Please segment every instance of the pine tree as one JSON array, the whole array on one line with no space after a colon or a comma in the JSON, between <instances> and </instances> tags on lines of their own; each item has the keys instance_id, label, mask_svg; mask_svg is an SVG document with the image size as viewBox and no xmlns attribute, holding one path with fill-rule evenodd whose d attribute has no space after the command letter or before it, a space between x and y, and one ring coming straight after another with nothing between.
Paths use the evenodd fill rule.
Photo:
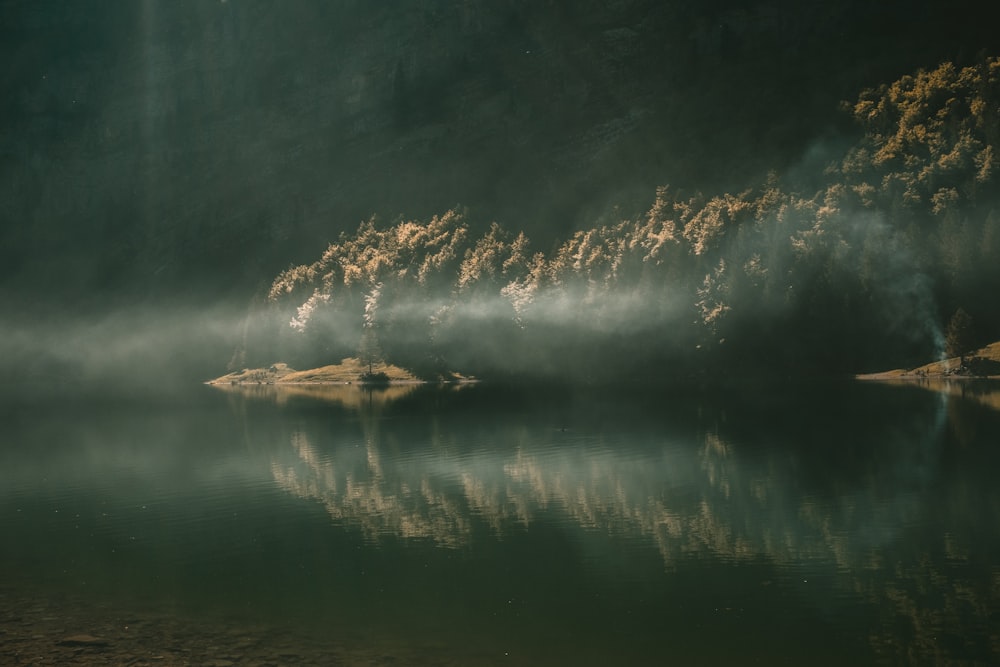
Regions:
<instances>
[{"instance_id":1,"label":"pine tree","mask_svg":"<svg viewBox=\"0 0 1000 667\"><path fill-rule=\"evenodd\" d=\"M973 319L961 306L953 315L946 330L946 353L949 358L960 357L960 363L963 368L966 364L965 355L973 345Z\"/></svg>"}]
</instances>

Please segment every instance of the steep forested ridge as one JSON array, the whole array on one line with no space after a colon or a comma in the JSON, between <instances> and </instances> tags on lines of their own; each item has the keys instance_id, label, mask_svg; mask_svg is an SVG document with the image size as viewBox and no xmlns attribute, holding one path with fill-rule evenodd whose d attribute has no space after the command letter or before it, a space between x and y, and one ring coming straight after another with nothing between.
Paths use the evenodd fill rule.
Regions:
<instances>
[{"instance_id":1,"label":"steep forested ridge","mask_svg":"<svg viewBox=\"0 0 1000 667\"><path fill-rule=\"evenodd\" d=\"M926 352L937 325L963 305L979 338L993 334L995 317L981 295L990 283L992 250L990 180L979 183L969 174L992 165L990 111L950 109L944 126L908 103L908 91L951 61L955 88L928 110L967 93L958 74L1000 51L1000 34L971 0L909 2L577 0L205 1L0 0L0 356L0 365L48 379L54 357L91 375L100 366L200 377L241 338L239 359L321 357L341 348L354 352L361 304L376 304L383 352L435 365L451 341L480 340L480 352L447 360L485 369L505 357L514 369L564 368L562 357L648 366L698 366L703 358L859 369ZM428 227L435 215L456 235L454 262L426 271L427 285L383 276L350 284L356 295L337 322L345 336L323 334L316 318L333 317L343 290L337 288L300 333L287 325L322 282L296 282L294 292L266 306L271 279L288 266L309 265L323 248L408 224ZM430 326L423 315L404 345L401 310L389 303L417 284L441 311ZM488 254L488 244L518 248L507 269L457 278L467 250ZM985 119L965 145L952 136L971 117ZM857 208L880 224L842 224ZM839 297L825 287L840 279L854 286ZM592 304L578 315L569 304ZM559 350L544 346L559 335Z\"/></svg>"},{"instance_id":2,"label":"steep forested ridge","mask_svg":"<svg viewBox=\"0 0 1000 667\"><path fill-rule=\"evenodd\" d=\"M483 233L493 219L528 234L543 250L619 208L634 216L649 207L655 188L664 182L686 190L741 192L769 171L811 173L816 161L853 131L836 114L836 103L867 87L949 59L963 66L1000 38L972 2L795 2L787 0L689 2L565 0L413 0L385 2L145 0L123 4L91 0L0 0L0 202L0 298L22 307L40 304L95 310L141 301L240 298L290 262L305 262L316 249L369 217L427 219L458 204L469 207L474 233Z\"/></svg>"},{"instance_id":3,"label":"steep forested ridge","mask_svg":"<svg viewBox=\"0 0 1000 667\"><path fill-rule=\"evenodd\" d=\"M866 91L844 109L864 131L860 140L826 165L821 188L807 192L792 188L775 174L736 194L686 195L661 186L649 211L580 230L550 251L533 249L527 236L495 224L476 235L463 212L452 210L430 219L379 226L370 220L329 246L317 262L290 268L277 277L233 363L244 364L280 354L304 357L352 353L364 337L377 337L381 352L394 363L429 370L447 366L478 373L557 374L584 377L705 372L848 372L913 361L943 353L946 321L958 307L971 314L980 337L995 336L1000 327L994 299L1000 284L1000 191L997 187L1000 128L1000 59L990 57L964 69L948 63Z\"/></svg>"}]
</instances>

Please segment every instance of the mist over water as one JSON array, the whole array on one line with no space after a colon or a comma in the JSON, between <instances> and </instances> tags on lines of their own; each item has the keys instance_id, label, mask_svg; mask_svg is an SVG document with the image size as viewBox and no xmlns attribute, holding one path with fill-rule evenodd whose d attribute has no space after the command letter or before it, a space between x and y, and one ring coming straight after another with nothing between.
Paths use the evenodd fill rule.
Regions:
<instances>
[{"instance_id":1,"label":"mist over water","mask_svg":"<svg viewBox=\"0 0 1000 667\"><path fill-rule=\"evenodd\" d=\"M0 301L5 312L5 365L20 375L45 375L44 365L81 378L126 376L127 365L211 377L230 367L332 363L357 353L361 328L377 332L385 360L433 374L542 375L601 381L616 376L745 372L848 374L940 358L945 325L960 307L972 316L977 344L995 339L1000 323L986 293L999 284L1000 218L997 213L995 36L967 24L963 40L925 39L942 25L963 24L953 4L900 12L870 35L871 9L844 2L820 12L789 6L691 9L641 1L564 11L526 3L453 5L427 0L414 6L163 2L151 0L123 9L5 3L5 137L0 162L3 211ZM378 290L377 319L364 320L363 305Z\"/></svg>"},{"instance_id":2,"label":"mist over water","mask_svg":"<svg viewBox=\"0 0 1000 667\"><path fill-rule=\"evenodd\" d=\"M246 313L229 307L210 308L137 306L120 309L110 313L42 318L7 319L0 326L0 365L20 390L31 393L59 393L95 389L99 392L144 390L152 392L171 391L209 380L225 371L225 363L244 323Z\"/></svg>"},{"instance_id":3,"label":"mist over water","mask_svg":"<svg viewBox=\"0 0 1000 667\"><path fill-rule=\"evenodd\" d=\"M1000 396L995 383L941 376L902 387L846 381L849 376L963 355L1000 338L1000 35L976 2L701 3L613 2L150 0L128 3L0 0L0 506L0 663L525 665L692 664L1000 664L1000 498L997 487ZM317 368L349 358L358 369L393 364L430 383L285 385L250 371L255 384L202 385L232 370Z\"/></svg>"}]
</instances>

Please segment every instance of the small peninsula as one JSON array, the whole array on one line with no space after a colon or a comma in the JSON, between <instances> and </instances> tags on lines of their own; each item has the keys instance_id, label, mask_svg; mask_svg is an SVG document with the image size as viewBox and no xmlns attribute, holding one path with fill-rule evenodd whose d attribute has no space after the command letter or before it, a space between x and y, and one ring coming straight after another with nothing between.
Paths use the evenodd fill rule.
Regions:
<instances>
[{"instance_id":1,"label":"small peninsula","mask_svg":"<svg viewBox=\"0 0 1000 667\"><path fill-rule=\"evenodd\" d=\"M368 364L363 363L357 358L349 357L341 360L340 364L333 364L305 370L297 370L290 367L285 363L275 363L267 367L235 371L206 382L213 385L306 384L357 384L378 385L412 383L442 383L475 382L475 378L455 373L446 373L433 378L419 377L407 369L383 362Z\"/></svg>"},{"instance_id":2,"label":"small peninsula","mask_svg":"<svg viewBox=\"0 0 1000 667\"><path fill-rule=\"evenodd\" d=\"M875 373L855 375L856 379L878 381L916 381L928 379L1000 379L1000 340L960 357L954 357L933 362L911 369L897 369Z\"/></svg>"}]
</instances>

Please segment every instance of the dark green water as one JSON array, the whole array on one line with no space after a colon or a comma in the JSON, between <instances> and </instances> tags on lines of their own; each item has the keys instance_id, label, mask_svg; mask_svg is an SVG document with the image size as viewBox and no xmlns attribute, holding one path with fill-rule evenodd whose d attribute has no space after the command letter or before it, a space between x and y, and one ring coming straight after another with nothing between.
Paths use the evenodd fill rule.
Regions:
<instances>
[{"instance_id":1,"label":"dark green water","mask_svg":"<svg viewBox=\"0 0 1000 667\"><path fill-rule=\"evenodd\" d=\"M63 600L115 619L150 614L191 625L231 626L247 634L281 632L336 651L342 661L370 664L802 664L997 663L1000 655L1000 399L995 387L951 386L951 394L910 387L854 384L837 387L744 388L723 393L411 387L367 393L356 387L297 389L192 387L188 396L119 402L90 399L7 400L0 429L0 587L7 599Z\"/></svg>"}]
</instances>

